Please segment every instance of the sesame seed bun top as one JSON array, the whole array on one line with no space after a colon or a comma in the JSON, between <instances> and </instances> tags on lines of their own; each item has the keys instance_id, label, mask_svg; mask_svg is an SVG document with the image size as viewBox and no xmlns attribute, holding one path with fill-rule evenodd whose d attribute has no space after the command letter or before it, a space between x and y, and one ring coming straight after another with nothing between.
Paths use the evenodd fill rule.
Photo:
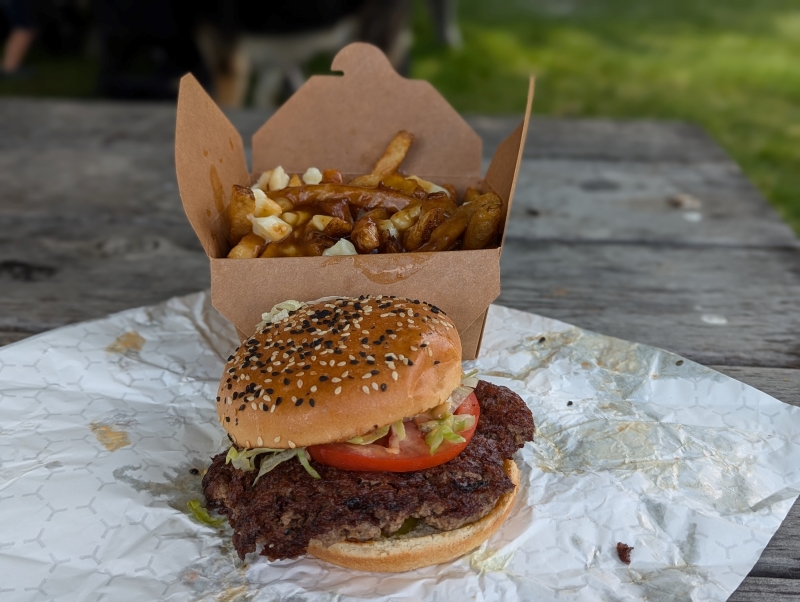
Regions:
<instances>
[{"instance_id":1,"label":"sesame seed bun top","mask_svg":"<svg viewBox=\"0 0 800 602\"><path fill-rule=\"evenodd\" d=\"M243 447L292 448L346 440L407 417L420 413L444 402L460 383L462 376L460 338L453 323L441 310L425 302L387 296L364 296L357 298L336 297L310 302L283 319L263 327L241 345L229 359L221 380L217 400L219 420L236 445Z\"/></svg>"}]
</instances>

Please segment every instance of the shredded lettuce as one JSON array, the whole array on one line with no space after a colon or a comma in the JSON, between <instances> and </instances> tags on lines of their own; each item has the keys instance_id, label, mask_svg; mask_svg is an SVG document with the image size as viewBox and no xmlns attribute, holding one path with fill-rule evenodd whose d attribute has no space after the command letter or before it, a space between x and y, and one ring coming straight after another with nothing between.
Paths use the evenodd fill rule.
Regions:
<instances>
[{"instance_id":1,"label":"shredded lettuce","mask_svg":"<svg viewBox=\"0 0 800 602\"><path fill-rule=\"evenodd\" d=\"M254 458L262 454L270 454L270 457L263 459L257 476L253 483L254 484L265 474L269 472L281 463L296 456L303 467L315 479L321 478L315 469L310 465L308 453L305 448L289 449L256 448L239 451L232 445L226 457L226 464L230 463L237 469L247 472L255 470Z\"/></svg>"},{"instance_id":2,"label":"shredded lettuce","mask_svg":"<svg viewBox=\"0 0 800 602\"><path fill-rule=\"evenodd\" d=\"M257 476L253 483L255 485L262 476L272 470L281 463L297 456L297 449L290 449L288 450L284 450L269 457L262 459L261 465Z\"/></svg>"},{"instance_id":3,"label":"shredded lettuce","mask_svg":"<svg viewBox=\"0 0 800 602\"><path fill-rule=\"evenodd\" d=\"M321 479L321 477L315 469L310 465L309 460L309 454L305 448L301 448L297 450L297 457L301 464L312 477L316 479Z\"/></svg>"},{"instance_id":4,"label":"shredded lettuce","mask_svg":"<svg viewBox=\"0 0 800 602\"><path fill-rule=\"evenodd\" d=\"M475 417L469 414L461 415L456 416L452 414L448 414L440 420L435 420L422 423L419 427L422 432L427 434L425 438L426 443L429 447L431 455L435 452L444 440L454 443L464 443L466 440L457 433L470 428L475 424Z\"/></svg>"},{"instance_id":5,"label":"shredded lettuce","mask_svg":"<svg viewBox=\"0 0 800 602\"><path fill-rule=\"evenodd\" d=\"M453 392L450 397L450 413L454 412L463 402L473 392L473 388L462 385L456 388Z\"/></svg>"},{"instance_id":6,"label":"shredded lettuce","mask_svg":"<svg viewBox=\"0 0 800 602\"><path fill-rule=\"evenodd\" d=\"M474 389L477 385L479 380L477 376L479 371L478 369L474 369L462 375L462 386L467 387Z\"/></svg>"},{"instance_id":7,"label":"shredded lettuce","mask_svg":"<svg viewBox=\"0 0 800 602\"><path fill-rule=\"evenodd\" d=\"M284 451L283 449L259 448L245 449L240 452L232 445L226 457L226 464L232 464L234 468L245 471L251 471L255 470L254 460L256 456L266 453L278 453Z\"/></svg>"},{"instance_id":8,"label":"shredded lettuce","mask_svg":"<svg viewBox=\"0 0 800 602\"><path fill-rule=\"evenodd\" d=\"M399 453L400 444L406 437L406 432L404 422L402 419L392 424L390 430L391 434L389 440L389 444L387 450L393 453Z\"/></svg>"},{"instance_id":9,"label":"shredded lettuce","mask_svg":"<svg viewBox=\"0 0 800 602\"><path fill-rule=\"evenodd\" d=\"M205 507L196 499L188 501L187 505L193 516L201 523L214 527L220 526L225 523L225 518L212 518Z\"/></svg>"},{"instance_id":10,"label":"shredded lettuce","mask_svg":"<svg viewBox=\"0 0 800 602\"><path fill-rule=\"evenodd\" d=\"M386 425L362 436L358 436L348 440L347 442L359 445L371 444L385 436L389 431L391 425Z\"/></svg>"}]
</instances>

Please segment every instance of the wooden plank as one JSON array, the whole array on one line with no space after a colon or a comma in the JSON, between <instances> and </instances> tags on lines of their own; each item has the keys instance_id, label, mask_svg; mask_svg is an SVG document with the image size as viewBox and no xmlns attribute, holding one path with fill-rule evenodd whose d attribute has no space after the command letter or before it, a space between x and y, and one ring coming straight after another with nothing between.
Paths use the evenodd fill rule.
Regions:
<instances>
[{"instance_id":1,"label":"wooden plank","mask_svg":"<svg viewBox=\"0 0 800 602\"><path fill-rule=\"evenodd\" d=\"M176 295L186 294L207 288L210 284L208 262L190 229L184 223L179 230L187 231L191 246L184 247L175 242L180 236L167 234L168 227L156 232L149 226L135 227L129 223L108 225L103 229L97 229L95 224L63 224L55 235L32 224L21 225L15 230L1 230L0 244L0 332L35 333L78 321L100 318L110 313L133 307L155 303Z\"/></svg>"},{"instance_id":2,"label":"wooden plank","mask_svg":"<svg viewBox=\"0 0 800 602\"><path fill-rule=\"evenodd\" d=\"M748 576L731 596L728 602L796 602L800 597L800 580L793 580L778 578L771 578Z\"/></svg>"},{"instance_id":3,"label":"wooden plank","mask_svg":"<svg viewBox=\"0 0 800 602\"><path fill-rule=\"evenodd\" d=\"M148 146L154 144L172 145L174 140L175 120L175 107L174 103L95 102L64 100L17 98L2 98L0 102L0 148L117 148L142 144ZM271 113L259 109L227 111L228 116L242 134L246 142Z\"/></svg>"},{"instance_id":4,"label":"wooden plank","mask_svg":"<svg viewBox=\"0 0 800 602\"><path fill-rule=\"evenodd\" d=\"M757 368L741 366L710 366L711 368L756 388L786 403L800 407L800 370L792 369L768 368ZM800 532L798 538L800 542Z\"/></svg>"},{"instance_id":5,"label":"wooden plank","mask_svg":"<svg viewBox=\"0 0 800 602\"><path fill-rule=\"evenodd\" d=\"M767 546L751 572L751 576L769 578L795 579L800 581L800 499L793 506L781 526Z\"/></svg>"},{"instance_id":6,"label":"wooden plank","mask_svg":"<svg viewBox=\"0 0 800 602\"><path fill-rule=\"evenodd\" d=\"M577 118L559 118L535 116L530 119L525 155L531 158L564 158L584 160L663 162L732 162L726 154L703 129L696 125L677 121L642 119ZM495 148L521 121L521 116L477 116L464 116L468 122L484 139L484 155L492 156Z\"/></svg>"},{"instance_id":7,"label":"wooden plank","mask_svg":"<svg viewBox=\"0 0 800 602\"><path fill-rule=\"evenodd\" d=\"M719 247L699 248L677 248L642 245L586 244L539 242L507 237L502 262L502 291L498 303L559 319L595 331L667 349L704 364L786 368L800 368L800 253L795 249L743 249Z\"/></svg>"},{"instance_id":8,"label":"wooden plank","mask_svg":"<svg viewBox=\"0 0 800 602\"><path fill-rule=\"evenodd\" d=\"M653 244L759 246L781 246L800 247L800 241L735 165L724 163L649 163L630 161L526 160L520 170L507 235L538 240L635 242Z\"/></svg>"},{"instance_id":9,"label":"wooden plank","mask_svg":"<svg viewBox=\"0 0 800 602\"><path fill-rule=\"evenodd\" d=\"M172 143L176 111L171 103L134 103L0 98L0 148L37 147L121 146L135 144ZM706 161L731 162L727 156L702 129L695 125L680 122L656 120L623 120L596 118L568 119L536 116L531 121L526 155L532 157L590 159L594 160L669 161L690 163ZM521 120L521 116L494 117L486 116L467 116L467 121L485 140L485 156L491 156L498 143L510 133ZM226 112L247 141L271 113L261 110L248 109Z\"/></svg>"}]
</instances>

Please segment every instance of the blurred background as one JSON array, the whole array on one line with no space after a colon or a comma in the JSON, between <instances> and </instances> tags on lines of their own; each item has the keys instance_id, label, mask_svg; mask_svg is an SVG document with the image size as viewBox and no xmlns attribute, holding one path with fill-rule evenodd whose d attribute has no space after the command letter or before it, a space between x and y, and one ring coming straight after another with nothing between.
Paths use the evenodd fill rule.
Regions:
<instances>
[{"instance_id":1,"label":"blurred background","mask_svg":"<svg viewBox=\"0 0 800 602\"><path fill-rule=\"evenodd\" d=\"M534 113L567 117L593 116L678 119L699 123L728 151L792 227L800 234L800 2L794 0L507 0L499 3L473 0L295 0L291 2L200 0L192 3L162 0L0 0L0 40L3 44L0 95L170 101L176 97L178 76L191 70L222 105L276 107L312 74L326 72L337 49L356 39L380 45L401 74L429 80L461 112L512 113L523 111L528 73L538 75Z\"/></svg>"}]
</instances>

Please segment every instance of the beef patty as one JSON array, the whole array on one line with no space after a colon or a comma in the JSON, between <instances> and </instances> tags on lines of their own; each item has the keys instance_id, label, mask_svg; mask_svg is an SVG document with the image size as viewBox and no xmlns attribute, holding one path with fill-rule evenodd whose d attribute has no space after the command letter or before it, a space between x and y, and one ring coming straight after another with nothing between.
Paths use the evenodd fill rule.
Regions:
<instances>
[{"instance_id":1,"label":"beef patty","mask_svg":"<svg viewBox=\"0 0 800 602\"><path fill-rule=\"evenodd\" d=\"M322 479L314 480L296 460L283 462L253 485L257 472L245 472L225 464L225 452L216 456L203 479L203 488L209 507L226 516L234 530L233 543L241 558L263 544L261 554L271 559L290 558L305 554L311 538L328 545L347 539L364 541L397 531L407 518L415 518L436 529L452 530L480 519L492 510L500 496L515 487L503 472L503 462L533 437L534 425L531 413L520 397L507 388L480 381L475 391L481 410L476 432L464 451L451 461L429 469L404 473L347 471L312 462Z\"/></svg>"}]
</instances>

